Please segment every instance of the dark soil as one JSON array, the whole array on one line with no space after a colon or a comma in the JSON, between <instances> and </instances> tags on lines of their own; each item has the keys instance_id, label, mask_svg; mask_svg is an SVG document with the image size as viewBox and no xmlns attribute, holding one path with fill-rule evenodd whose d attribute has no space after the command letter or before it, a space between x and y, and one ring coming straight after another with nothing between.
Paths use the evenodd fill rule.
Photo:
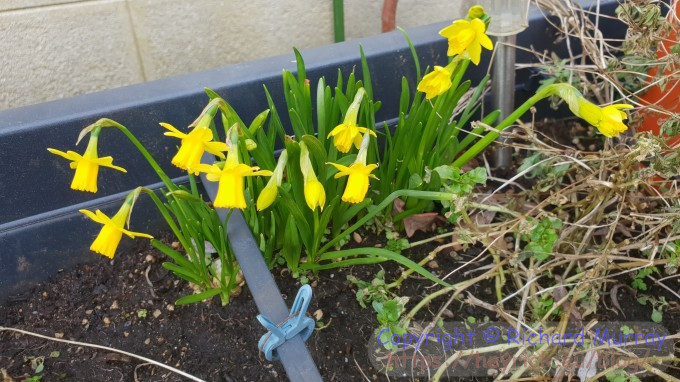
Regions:
<instances>
[{"instance_id":1,"label":"dark soil","mask_svg":"<svg viewBox=\"0 0 680 382\"><path fill-rule=\"evenodd\" d=\"M208 303L174 306L173 301L191 292L186 282L177 280L160 265L166 259L163 254L146 244L126 253L118 254L112 263L103 258L93 265L84 265L57 275L53 280L39 285L26 298L0 306L0 325L24 329L49 336L108 346L160 361L208 381L268 381L285 380L285 373L280 363L270 363L258 354L257 343L264 330L255 318L257 311L247 288L226 307L221 307L217 298ZM371 308L362 309L356 301L354 286L345 279L349 273L364 280L370 280L378 270L378 265L322 272L313 282L314 297L308 312L323 311L322 322L329 326L315 332L307 344L325 381L387 380L369 363L366 346L378 323ZM107 351L58 343L9 332L0 332L0 369L6 369L8 375L20 381L34 375L30 358L44 357L43 381L183 381L182 377L132 358ZM619 288L618 302L628 318L643 320L651 314L650 309L637 303L628 288ZM442 276L479 252L473 248L465 254L440 252L433 273ZM411 296L411 305L428 292L431 282L415 277L404 282L399 295ZM487 311L454 301L448 320L463 320L468 317L495 316ZM279 270L274 274L287 303L291 304L300 284ZM479 284L468 290L478 298L494 302L492 282ZM433 242L403 253L414 259L421 259L439 243ZM676 312L667 311L663 324L674 333L679 328ZM382 263L388 282L402 273L395 263ZM419 318L431 318L446 300L438 298ZM617 311L601 309L601 320L626 320ZM381 240L368 236L361 245L373 246ZM458 275L448 282L457 282L473 276ZM147 269L153 287L149 287L145 274Z\"/></svg>"},{"instance_id":2,"label":"dark soil","mask_svg":"<svg viewBox=\"0 0 680 382\"><path fill-rule=\"evenodd\" d=\"M264 330L256 319L257 309L247 288L227 306L221 307L218 298L208 302L175 307L172 302L192 292L186 282L177 280L162 267L161 263L168 260L162 253L147 245L141 245L127 253L121 253L111 262L102 257L95 264L79 266L72 270L62 272L49 281L39 285L28 295L0 306L0 326L19 328L49 336L113 347L162 362L208 381L266 381L285 380L285 373L280 363L270 363L258 354L257 343ZM322 272L313 282L314 296L308 312L313 313L319 308L323 313L322 322L329 326L315 332L307 344L324 379L328 381L363 381L362 371L370 380L383 380L369 362L366 347L377 326L375 314L371 308L362 309L356 300L354 286L346 280L348 273L366 281L373 278L380 266L365 266ZM113 352L53 342L11 332L0 332L0 369L6 369L8 375L20 381L34 375L30 360L34 357L45 357L42 381L135 381L181 381L185 379L165 370ZM289 307L300 286L298 281L275 269L275 278ZM427 293L432 282L413 277L404 283L400 295L411 296L411 302ZM437 259L439 268L431 270L436 274L443 275L461 263L447 253L441 253ZM403 253L414 259L421 259L439 243L423 245ZM401 274L401 270L395 263L383 263L387 282ZM463 318L477 313L472 307L457 313L460 304L450 308ZM479 297L491 297L491 287L478 286L479 291L472 289ZM374 246L377 240L368 236L361 245ZM435 300L431 307L435 313L443 301ZM153 288L149 286L145 275L147 268ZM58 357L49 357L55 351L59 352ZM459 277L447 281L455 282L463 279Z\"/></svg>"}]
</instances>

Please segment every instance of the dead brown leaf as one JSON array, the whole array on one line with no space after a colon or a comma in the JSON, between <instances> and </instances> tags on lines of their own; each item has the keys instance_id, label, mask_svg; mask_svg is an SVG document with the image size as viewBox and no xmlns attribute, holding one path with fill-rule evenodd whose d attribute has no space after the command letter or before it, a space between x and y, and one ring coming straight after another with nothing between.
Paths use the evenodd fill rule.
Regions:
<instances>
[{"instance_id":1,"label":"dead brown leaf","mask_svg":"<svg viewBox=\"0 0 680 382\"><path fill-rule=\"evenodd\" d=\"M438 227L438 223L442 223L446 221L444 217L435 212L431 212L429 213L425 213L413 215L405 218L403 221L407 237L411 237L418 231L426 232L430 232L434 231Z\"/></svg>"}]
</instances>

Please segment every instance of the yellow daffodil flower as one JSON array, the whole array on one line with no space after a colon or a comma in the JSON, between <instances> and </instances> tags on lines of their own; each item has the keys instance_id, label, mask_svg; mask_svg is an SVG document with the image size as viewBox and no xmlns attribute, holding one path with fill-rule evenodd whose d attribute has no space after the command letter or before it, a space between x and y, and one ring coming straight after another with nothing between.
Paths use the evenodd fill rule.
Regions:
<instances>
[{"instance_id":1,"label":"yellow daffodil flower","mask_svg":"<svg viewBox=\"0 0 680 382\"><path fill-rule=\"evenodd\" d=\"M359 88L352 103L347 110L343 123L337 126L328 134L328 138L333 137L333 143L340 153L348 153L353 143L359 149L361 142L361 134L368 132L375 137L375 132L371 131L364 127L357 126L357 118L362 98L365 92L363 88Z\"/></svg>"},{"instance_id":2,"label":"yellow daffodil flower","mask_svg":"<svg viewBox=\"0 0 680 382\"><path fill-rule=\"evenodd\" d=\"M447 53L448 57L465 53L475 65L479 64L481 56L482 47L492 51L493 43L486 34L486 26L484 22L477 18L470 20L455 20L452 25L446 27L439 32L440 35L448 39L449 44Z\"/></svg>"},{"instance_id":3,"label":"yellow daffodil flower","mask_svg":"<svg viewBox=\"0 0 680 382\"><path fill-rule=\"evenodd\" d=\"M314 210L318 206L322 212L327 198L325 192L323 185L318 180L314 172L311 161L309 157L309 152L306 145L303 141L300 145L301 149L300 166L304 181L304 192L306 203L311 210Z\"/></svg>"},{"instance_id":4,"label":"yellow daffodil flower","mask_svg":"<svg viewBox=\"0 0 680 382\"><path fill-rule=\"evenodd\" d=\"M583 98L578 98L578 112L574 113L595 127L606 137L615 137L629 128L622 122L627 118L627 114L621 110L626 109L633 108L633 106L628 104L615 104L603 107L598 106L591 103Z\"/></svg>"},{"instance_id":5,"label":"yellow daffodil flower","mask_svg":"<svg viewBox=\"0 0 680 382\"><path fill-rule=\"evenodd\" d=\"M287 151L284 149L281 153L272 175L267 184L260 193L257 200L256 205L258 211L262 211L272 205L278 194L278 187L281 185L283 177L283 172L287 162Z\"/></svg>"},{"instance_id":6,"label":"yellow daffodil flower","mask_svg":"<svg viewBox=\"0 0 680 382\"><path fill-rule=\"evenodd\" d=\"M173 126L167 123L160 123L160 125L169 130L164 135L181 139L181 145L178 151L171 161L172 164L195 175L199 175L199 171L195 168L199 165L204 152L206 151L221 158L225 157L223 152L228 150L227 144L220 142L213 142L213 131L209 128L211 117L208 113L200 119L197 125L192 131L187 134L181 132Z\"/></svg>"},{"instance_id":7,"label":"yellow daffodil flower","mask_svg":"<svg viewBox=\"0 0 680 382\"><path fill-rule=\"evenodd\" d=\"M544 90L549 94L556 95L563 99L573 113L598 129L605 137L615 137L629 128L622 122L627 118L627 114L621 110L633 108L633 106L628 104L615 104L603 107L598 106L588 101L579 91L569 84L554 84Z\"/></svg>"},{"instance_id":8,"label":"yellow daffodil flower","mask_svg":"<svg viewBox=\"0 0 680 382\"><path fill-rule=\"evenodd\" d=\"M102 229L90 247L90 250L110 258L114 257L117 248L124 233L131 238L139 237L152 238L152 236L144 233L130 231L125 229L125 225L128 220L135 197L136 191L133 191L127 196L125 201L117 213L111 219L98 209L94 213L88 210L82 209L79 211L94 221L103 225Z\"/></svg>"},{"instance_id":9,"label":"yellow daffodil flower","mask_svg":"<svg viewBox=\"0 0 680 382\"><path fill-rule=\"evenodd\" d=\"M227 158L222 168L217 164L209 165L202 164L194 167L198 171L207 173L207 180L214 182L219 181L218 191L214 203L214 207L221 208L234 208L243 209L247 206L244 194L244 177L249 176L271 176L273 173L267 170L259 170L259 167L252 167L239 162L238 149L238 133L235 126L229 130L230 142Z\"/></svg>"},{"instance_id":10,"label":"yellow daffodil flower","mask_svg":"<svg viewBox=\"0 0 680 382\"><path fill-rule=\"evenodd\" d=\"M456 64L451 62L447 67L435 66L433 71L424 76L418 85L417 90L426 94L426 99L431 99L444 93L452 86L451 75L452 67Z\"/></svg>"},{"instance_id":11,"label":"yellow daffodil flower","mask_svg":"<svg viewBox=\"0 0 680 382\"><path fill-rule=\"evenodd\" d=\"M369 134L364 134L360 150L354 163L348 167L335 163L328 163L335 167L339 172L333 177L338 178L348 175L348 180L344 192L342 196L342 200L349 203L359 203L363 201L368 190L369 186L369 177L377 179L371 172L379 165L373 164L366 165L366 156L370 137Z\"/></svg>"},{"instance_id":12,"label":"yellow daffodil flower","mask_svg":"<svg viewBox=\"0 0 680 382\"><path fill-rule=\"evenodd\" d=\"M71 161L70 165L71 169L75 169L75 173L70 187L75 190L96 193L98 189L97 183L99 168L100 166L112 168L125 173L125 169L121 167L113 165L113 159L111 156L103 157L98 157L97 151L98 137L102 127L97 127L91 132L89 141L85 152L82 156L74 151L63 152L52 148L46 149L51 153L65 158Z\"/></svg>"}]
</instances>

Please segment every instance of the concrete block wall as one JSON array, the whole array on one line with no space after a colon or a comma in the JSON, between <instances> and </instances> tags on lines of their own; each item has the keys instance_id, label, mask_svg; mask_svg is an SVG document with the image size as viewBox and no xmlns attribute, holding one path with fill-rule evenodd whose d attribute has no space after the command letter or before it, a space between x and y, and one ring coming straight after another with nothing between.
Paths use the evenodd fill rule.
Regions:
<instances>
[{"instance_id":1,"label":"concrete block wall","mask_svg":"<svg viewBox=\"0 0 680 382\"><path fill-rule=\"evenodd\" d=\"M333 23L332 0L103 0L0 0L0 110L177 75L290 52L293 46L303 49L333 43ZM399 0L397 26L410 27L458 18L465 14L464 1L444 0ZM380 33L382 0L345 0L345 29L348 40Z\"/></svg>"}]
</instances>

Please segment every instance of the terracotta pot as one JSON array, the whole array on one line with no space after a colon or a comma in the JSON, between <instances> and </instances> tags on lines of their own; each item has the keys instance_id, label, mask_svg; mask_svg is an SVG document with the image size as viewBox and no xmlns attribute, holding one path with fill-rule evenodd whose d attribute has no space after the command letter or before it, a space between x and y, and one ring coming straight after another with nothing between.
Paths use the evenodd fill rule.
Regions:
<instances>
[{"instance_id":1,"label":"terracotta pot","mask_svg":"<svg viewBox=\"0 0 680 382\"><path fill-rule=\"evenodd\" d=\"M641 98L642 105L654 105L659 109L663 109L669 112L680 113L680 80L672 80L667 83L663 90L658 86L651 87ZM667 116L651 111L647 111L639 131L648 131L652 132L656 135L660 135L662 126ZM657 50L657 57L662 58L670 54L670 50L674 43L678 38L677 24L660 44ZM680 136L669 137L668 142L671 147L680 144ZM672 73L677 73L680 69L673 64L663 73L669 75ZM680 17L680 2L676 2L675 11L676 17ZM653 80L657 73L657 68L652 68L648 73ZM669 13L667 17L670 20L673 14Z\"/></svg>"}]
</instances>

